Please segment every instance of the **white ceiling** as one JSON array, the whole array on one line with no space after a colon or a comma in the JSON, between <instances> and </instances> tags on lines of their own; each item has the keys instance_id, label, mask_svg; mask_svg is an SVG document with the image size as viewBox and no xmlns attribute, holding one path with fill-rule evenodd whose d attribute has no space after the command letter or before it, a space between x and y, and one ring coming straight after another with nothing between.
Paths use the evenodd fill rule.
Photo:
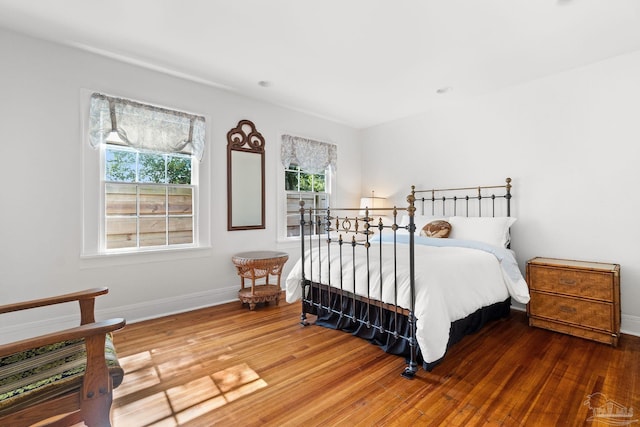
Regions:
<instances>
[{"instance_id":1,"label":"white ceiling","mask_svg":"<svg viewBox=\"0 0 640 427\"><path fill-rule=\"evenodd\" d=\"M217 0L0 0L0 26L178 75L361 128L367 127L524 82L640 49L640 0ZM437 89L451 87L449 93L437 95ZM259 81L270 81L270 87L260 87Z\"/></svg>"}]
</instances>

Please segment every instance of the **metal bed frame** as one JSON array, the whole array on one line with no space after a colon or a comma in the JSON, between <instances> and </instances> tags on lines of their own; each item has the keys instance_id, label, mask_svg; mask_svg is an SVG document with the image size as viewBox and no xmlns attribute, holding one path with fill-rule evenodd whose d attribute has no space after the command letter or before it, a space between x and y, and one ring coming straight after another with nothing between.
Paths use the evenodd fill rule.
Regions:
<instances>
[{"instance_id":1,"label":"metal bed frame","mask_svg":"<svg viewBox=\"0 0 640 427\"><path fill-rule=\"evenodd\" d=\"M364 215L360 215L361 208L332 209L328 208L304 208L304 201L300 201L300 219L302 274L302 310L299 323L308 326L307 314L329 313L391 337L395 340L404 340L408 345L407 365L402 373L405 378L412 379L417 374L419 361L416 334L415 301L415 261L416 205L421 206L422 215L429 207L432 215L436 215L436 208L442 209L442 215L452 212L456 216L459 202L463 204L466 216L470 216L470 203L475 200L477 216L482 216L483 203L488 202L492 217L496 212L496 200L504 199L506 203L506 216L510 216L511 188L511 179L506 177L506 184L501 185L422 190L416 190L413 185L407 199L408 205L404 208L364 208ZM371 257L378 257L382 262L383 245L377 245L378 250L372 250L370 240L376 229L378 233L391 233L393 237L392 249L393 255L393 265L384 265L379 261L380 277L383 269L387 273L392 269L396 285L393 304L382 302L382 282L380 286L380 295L370 295L370 273L366 277L367 295L360 295L344 290L342 281L343 269L343 252L350 249L355 264L356 255L365 257L368 271ZM410 307L399 307L397 301L397 232L400 228L409 231L409 263ZM313 277L313 269L318 268L318 278L322 266L319 255L317 261L311 258L309 276L305 273L305 257L312 257L314 247L319 251L325 250L328 257L333 249L339 251L340 267L340 285L314 283L306 277ZM372 310L380 310L380 318L387 318L389 322L372 323ZM408 214L409 224L404 226L398 224L398 212ZM400 317L406 318L409 327L401 330L398 326ZM362 316L358 316L356 304L366 307ZM343 240L342 233L352 233L352 239ZM431 196L417 198L415 194L427 194ZM391 217L392 221L381 219L386 214ZM501 194L495 195L495 189L505 190ZM324 230L326 234L315 233L316 230ZM381 215L377 221L372 214ZM338 239L331 236L338 232Z\"/></svg>"}]
</instances>

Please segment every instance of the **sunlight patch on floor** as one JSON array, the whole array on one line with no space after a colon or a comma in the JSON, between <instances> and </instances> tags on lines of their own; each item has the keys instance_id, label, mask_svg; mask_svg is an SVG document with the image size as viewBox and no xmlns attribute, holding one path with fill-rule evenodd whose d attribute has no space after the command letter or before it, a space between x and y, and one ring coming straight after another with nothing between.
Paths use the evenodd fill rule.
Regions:
<instances>
[{"instance_id":1,"label":"sunlight patch on floor","mask_svg":"<svg viewBox=\"0 0 640 427\"><path fill-rule=\"evenodd\" d=\"M259 375L254 371L245 363L243 363L215 373L211 375L214 380L220 387L223 392L227 392L237 387L259 379Z\"/></svg>"},{"instance_id":2,"label":"sunlight patch on floor","mask_svg":"<svg viewBox=\"0 0 640 427\"><path fill-rule=\"evenodd\" d=\"M121 427L148 426L155 422L172 417L173 413L170 406L165 393L160 392L147 397L136 400L123 406L117 407L113 409L113 422L114 426ZM150 414L153 414L153 419L148 419ZM140 418L141 414L145 419Z\"/></svg>"},{"instance_id":3,"label":"sunlight patch on floor","mask_svg":"<svg viewBox=\"0 0 640 427\"><path fill-rule=\"evenodd\" d=\"M126 374L122 385L114 391L113 427L175 427L197 418L235 400L260 390L268 385L248 364L242 363L180 385L171 387L163 387L163 383L175 378L188 371L188 367L193 365L194 359L186 357L181 358L172 363L154 364L152 354L145 352L122 358L121 363Z\"/></svg>"},{"instance_id":4,"label":"sunlight patch on floor","mask_svg":"<svg viewBox=\"0 0 640 427\"><path fill-rule=\"evenodd\" d=\"M148 351L138 353L124 357L118 357L120 364L126 372L129 372L137 370L153 364L151 353Z\"/></svg>"},{"instance_id":5,"label":"sunlight patch on floor","mask_svg":"<svg viewBox=\"0 0 640 427\"><path fill-rule=\"evenodd\" d=\"M147 389L153 386L160 384L161 382L154 367L149 367L130 372L125 369L125 376L121 385L113 391L114 399L116 399L123 397L142 389Z\"/></svg>"},{"instance_id":6,"label":"sunlight patch on floor","mask_svg":"<svg viewBox=\"0 0 640 427\"><path fill-rule=\"evenodd\" d=\"M171 403L172 407L175 412L180 412L192 406L194 401L193 396L199 396L201 402L222 395L221 391L219 389L215 384L211 377L207 376L169 389L166 392L168 398Z\"/></svg>"}]
</instances>

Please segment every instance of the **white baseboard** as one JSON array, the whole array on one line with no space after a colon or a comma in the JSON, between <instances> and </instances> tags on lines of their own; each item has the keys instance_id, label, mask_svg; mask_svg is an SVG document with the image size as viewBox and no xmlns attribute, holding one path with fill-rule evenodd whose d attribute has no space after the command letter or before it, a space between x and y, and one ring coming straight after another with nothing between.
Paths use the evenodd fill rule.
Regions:
<instances>
[{"instance_id":1,"label":"white baseboard","mask_svg":"<svg viewBox=\"0 0 640 427\"><path fill-rule=\"evenodd\" d=\"M636 336L640 336L640 317L636 316L622 314L621 319L621 332L627 334Z\"/></svg>"},{"instance_id":2,"label":"white baseboard","mask_svg":"<svg viewBox=\"0 0 640 427\"><path fill-rule=\"evenodd\" d=\"M511 309L513 309L519 311L526 312L526 305L519 303L515 301L511 301Z\"/></svg>"},{"instance_id":3,"label":"white baseboard","mask_svg":"<svg viewBox=\"0 0 640 427\"><path fill-rule=\"evenodd\" d=\"M233 301L238 299L238 287L234 286L225 288L161 299L157 299L114 308L100 310L96 310L96 319L105 319L117 317L122 317L126 319L127 323L133 323L179 313L217 305Z\"/></svg>"},{"instance_id":4,"label":"white baseboard","mask_svg":"<svg viewBox=\"0 0 640 427\"><path fill-rule=\"evenodd\" d=\"M0 327L0 343L8 343L31 337L42 335L52 332L74 327L79 325L80 314L78 309L78 315L68 315L49 318L45 320L41 320L29 322L19 321L11 325Z\"/></svg>"},{"instance_id":5,"label":"white baseboard","mask_svg":"<svg viewBox=\"0 0 640 427\"><path fill-rule=\"evenodd\" d=\"M97 320L104 320L112 318L124 318L128 323L132 323L221 304L237 300L238 286L223 288L168 298L158 299L107 309L96 309L95 315ZM79 321L79 309L77 313L28 322L22 322L12 325L0 327L0 343L5 343L77 326Z\"/></svg>"}]
</instances>

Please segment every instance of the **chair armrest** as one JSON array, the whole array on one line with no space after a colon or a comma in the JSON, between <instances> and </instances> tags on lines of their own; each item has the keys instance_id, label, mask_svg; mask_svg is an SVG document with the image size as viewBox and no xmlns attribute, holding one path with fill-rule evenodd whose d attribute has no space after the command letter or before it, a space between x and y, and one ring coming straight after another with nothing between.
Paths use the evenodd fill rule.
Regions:
<instances>
[{"instance_id":1,"label":"chair armrest","mask_svg":"<svg viewBox=\"0 0 640 427\"><path fill-rule=\"evenodd\" d=\"M93 299L98 296L108 293L108 288L104 287L99 288L94 288L77 292L34 300L9 304L5 305L0 305L0 314L27 309L40 307L62 303L82 300Z\"/></svg>"},{"instance_id":2,"label":"chair armrest","mask_svg":"<svg viewBox=\"0 0 640 427\"><path fill-rule=\"evenodd\" d=\"M85 324L95 322L94 310L96 297L108 293L108 287L99 287L62 295L27 301L14 303L0 306L0 314L52 305L57 304L78 301L80 306L81 316L81 324Z\"/></svg>"},{"instance_id":3,"label":"chair armrest","mask_svg":"<svg viewBox=\"0 0 640 427\"><path fill-rule=\"evenodd\" d=\"M0 345L0 357L27 350L62 341L95 336L100 334L103 338L108 333L123 328L126 322L121 318L116 318L103 321L81 325L76 327L14 342Z\"/></svg>"}]
</instances>

